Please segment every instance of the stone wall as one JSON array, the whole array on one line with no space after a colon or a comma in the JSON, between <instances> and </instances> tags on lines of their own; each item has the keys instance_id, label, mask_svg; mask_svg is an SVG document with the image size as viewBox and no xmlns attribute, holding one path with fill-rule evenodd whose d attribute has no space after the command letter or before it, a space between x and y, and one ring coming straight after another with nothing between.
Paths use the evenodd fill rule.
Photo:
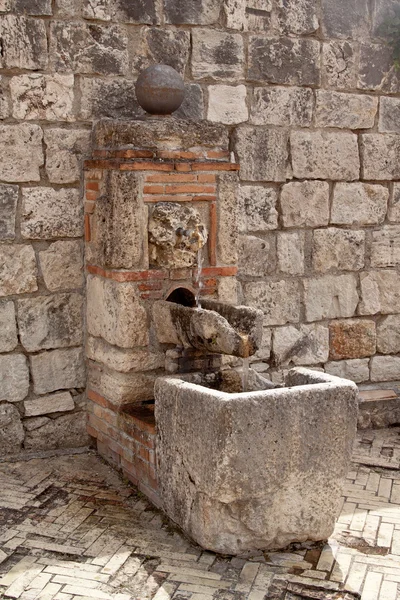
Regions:
<instances>
[{"instance_id":1,"label":"stone wall","mask_svg":"<svg viewBox=\"0 0 400 600\"><path fill-rule=\"evenodd\" d=\"M187 98L177 116L197 121L205 119L226 125L236 157L241 165L241 257L239 299L265 310L265 342L254 366L278 381L289 364L315 366L360 382L400 379L400 119L400 74L394 70L390 50L377 35L378 25L391 13L395 0L77 0L0 0L0 353L0 453L86 445L85 424L83 338L83 203L81 191L81 161L89 152L90 130L94 120L105 117L134 119L143 115L134 98L134 83L140 70L154 62L170 63L186 78Z\"/></svg>"}]
</instances>

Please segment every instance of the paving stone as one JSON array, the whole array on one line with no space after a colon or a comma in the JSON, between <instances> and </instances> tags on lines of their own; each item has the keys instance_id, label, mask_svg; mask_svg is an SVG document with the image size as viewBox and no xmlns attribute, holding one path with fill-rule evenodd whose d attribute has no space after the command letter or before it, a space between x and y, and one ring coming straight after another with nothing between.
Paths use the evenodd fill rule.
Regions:
<instances>
[{"instance_id":1,"label":"paving stone","mask_svg":"<svg viewBox=\"0 0 400 600\"><path fill-rule=\"evenodd\" d=\"M25 417L30 417L52 413L74 410L75 406L72 396L68 391L63 393L55 394L48 396L46 396L32 400L24 401Z\"/></svg>"},{"instance_id":2,"label":"paving stone","mask_svg":"<svg viewBox=\"0 0 400 600\"><path fill-rule=\"evenodd\" d=\"M24 188L22 194L22 207L21 232L23 237L29 239L45 239L61 237L80 237L83 232L83 206L79 191L71 188L58 189L39 187Z\"/></svg>"},{"instance_id":3,"label":"paving stone","mask_svg":"<svg viewBox=\"0 0 400 600\"><path fill-rule=\"evenodd\" d=\"M244 73L244 48L241 34L222 32L210 29L194 29L192 35L193 44L192 59L192 72L195 79L199 79L211 77L217 80L222 80L228 78L240 78Z\"/></svg>"},{"instance_id":4,"label":"paving stone","mask_svg":"<svg viewBox=\"0 0 400 600\"><path fill-rule=\"evenodd\" d=\"M307 127L311 125L313 115L314 103L314 97L313 90L306 88L288 87L259 88L255 87L253 91L253 98L251 110L251 123L258 125L270 125Z\"/></svg>"},{"instance_id":5,"label":"paving stone","mask_svg":"<svg viewBox=\"0 0 400 600\"><path fill-rule=\"evenodd\" d=\"M228 125L237 124L248 120L248 110L246 102L247 94L247 90L244 85L234 86L217 85L208 87L209 100L208 107L207 120L214 122L220 122Z\"/></svg>"},{"instance_id":6,"label":"paving stone","mask_svg":"<svg viewBox=\"0 0 400 600\"><path fill-rule=\"evenodd\" d=\"M358 65L357 58L357 49L354 43L350 41L331 40L322 44L322 80L328 87L333 88L348 90L356 87L357 79L357 69Z\"/></svg>"},{"instance_id":7,"label":"paving stone","mask_svg":"<svg viewBox=\"0 0 400 600\"><path fill-rule=\"evenodd\" d=\"M244 284L244 288L245 304L261 309L264 313L264 325L284 325L287 323L295 323L299 321L300 315L300 302L298 282L290 280L282 280L275 282L267 282L263 281Z\"/></svg>"},{"instance_id":8,"label":"paving stone","mask_svg":"<svg viewBox=\"0 0 400 600\"><path fill-rule=\"evenodd\" d=\"M364 268L365 242L365 231L356 231L344 230L336 228L327 228L329 229L314 230L313 235L313 246L312 253L313 267L316 271L324 273L333 270L346 271L344 270L356 271Z\"/></svg>"},{"instance_id":9,"label":"paving stone","mask_svg":"<svg viewBox=\"0 0 400 600\"><path fill-rule=\"evenodd\" d=\"M2 456L9 454L18 453L21 449L21 445L24 439L24 432L18 411L15 407L9 404L0 404L0 449Z\"/></svg>"},{"instance_id":10,"label":"paving stone","mask_svg":"<svg viewBox=\"0 0 400 600\"><path fill-rule=\"evenodd\" d=\"M292 33L298 35L306 35L315 32L319 26L317 3L315 0L278 0L276 16L279 30L283 33Z\"/></svg>"},{"instance_id":11,"label":"paving stone","mask_svg":"<svg viewBox=\"0 0 400 600\"><path fill-rule=\"evenodd\" d=\"M244 229L250 232L260 231L260 232L273 230L278 228L278 222L277 201L278 197L277 190L274 188L246 185L241 185L239 191L240 201L245 213L245 219Z\"/></svg>"},{"instance_id":12,"label":"paving stone","mask_svg":"<svg viewBox=\"0 0 400 600\"><path fill-rule=\"evenodd\" d=\"M16 186L0 184L0 240L14 239L15 235L15 230L16 212L18 197L18 187Z\"/></svg>"},{"instance_id":13,"label":"paving stone","mask_svg":"<svg viewBox=\"0 0 400 600\"><path fill-rule=\"evenodd\" d=\"M282 222L284 227L314 227L328 225L329 219L329 186L327 182L319 181L305 181L303 182L293 182L285 184L282 188L281 199Z\"/></svg>"},{"instance_id":14,"label":"paving stone","mask_svg":"<svg viewBox=\"0 0 400 600\"><path fill-rule=\"evenodd\" d=\"M329 355L329 331L328 327L323 325L301 325L299 329L293 326L282 327L274 329L273 338L273 351L274 361L276 365L312 365L327 362Z\"/></svg>"},{"instance_id":15,"label":"paving stone","mask_svg":"<svg viewBox=\"0 0 400 600\"><path fill-rule=\"evenodd\" d=\"M304 274L305 264L305 238L303 232L289 232L287 233L279 233L277 237L277 263L279 271L290 275L300 275Z\"/></svg>"},{"instance_id":16,"label":"paving stone","mask_svg":"<svg viewBox=\"0 0 400 600\"><path fill-rule=\"evenodd\" d=\"M400 251L399 247L400 233L400 228L397 226L387 226L378 231L372 232L371 259L371 267L394 267L400 264Z\"/></svg>"},{"instance_id":17,"label":"paving stone","mask_svg":"<svg viewBox=\"0 0 400 600\"><path fill-rule=\"evenodd\" d=\"M197 0L163 0L165 14L167 23L178 24L210 25L216 23L218 20L221 6L219 0L205 0L201 2Z\"/></svg>"},{"instance_id":18,"label":"paving stone","mask_svg":"<svg viewBox=\"0 0 400 600\"><path fill-rule=\"evenodd\" d=\"M101 118L124 118L135 119L144 115L144 111L141 109L136 100L135 89L135 82L123 79L111 79L89 78L83 77L80 82L81 97L80 112L80 117L85 120L91 120Z\"/></svg>"},{"instance_id":19,"label":"paving stone","mask_svg":"<svg viewBox=\"0 0 400 600\"><path fill-rule=\"evenodd\" d=\"M0 296L7 296L17 294L34 292L38 289L37 280L37 269L35 255L33 248L29 245L0 245Z\"/></svg>"},{"instance_id":20,"label":"paving stone","mask_svg":"<svg viewBox=\"0 0 400 600\"><path fill-rule=\"evenodd\" d=\"M240 126L236 132L236 150L241 167L240 174L241 179L252 181L273 181L277 182L286 181L288 158L288 135L286 131L277 129L264 129L246 126Z\"/></svg>"},{"instance_id":21,"label":"paving stone","mask_svg":"<svg viewBox=\"0 0 400 600\"><path fill-rule=\"evenodd\" d=\"M400 277L397 272L389 270L381 270L377 271L372 271L360 274L361 294L361 302L358 310L360 315L387 314L400 312Z\"/></svg>"},{"instance_id":22,"label":"paving stone","mask_svg":"<svg viewBox=\"0 0 400 600\"><path fill-rule=\"evenodd\" d=\"M27 74L10 78L10 87L13 110L13 118L21 120L42 120L70 122L76 120L73 113L74 93L74 75L61 75L57 74L51 75Z\"/></svg>"},{"instance_id":23,"label":"paving stone","mask_svg":"<svg viewBox=\"0 0 400 600\"><path fill-rule=\"evenodd\" d=\"M14 303L10 302L4 301L0 303L0 329L1 333L0 342L0 352L9 352L15 349L18 344L15 310Z\"/></svg>"},{"instance_id":24,"label":"paving stone","mask_svg":"<svg viewBox=\"0 0 400 600\"><path fill-rule=\"evenodd\" d=\"M89 151L90 137L90 132L86 130L69 130L58 128L45 129L44 139L46 146L46 171L50 182L59 184L72 183L79 181L81 177L82 160L87 157Z\"/></svg>"},{"instance_id":25,"label":"paving stone","mask_svg":"<svg viewBox=\"0 0 400 600\"><path fill-rule=\"evenodd\" d=\"M303 281L305 295L306 321L316 321L328 318L334 319L354 316L358 304L359 298L357 290L357 281L355 275L351 274L346 274L342 275L327 275L321 278L307 279Z\"/></svg>"},{"instance_id":26,"label":"paving stone","mask_svg":"<svg viewBox=\"0 0 400 600\"><path fill-rule=\"evenodd\" d=\"M37 394L44 394L58 390L76 388L83 388L85 385L85 368L82 349L78 348L70 349L58 349L30 356L31 369L34 385L34 392Z\"/></svg>"},{"instance_id":27,"label":"paving stone","mask_svg":"<svg viewBox=\"0 0 400 600\"><path fill-rule=\"evenodd\" d=\"M355 183L339 183L335 185L332 203L331 218L331 223L339 225L350 225L365 226L382 224L386 215L389 195L389 191L386 187L378 185L366 184L357 182Z\"/></svg>"},{"instance_id":28,"label":"paving stone","mask_svg":"<svg viewBox=\"0 0 400 600\"><path fill-rule=\"evenodd\" d=\"M369 380L369 358L364 359L342 360L339 361L331 362L326 363L324 367L326 372L333 375L354 381L356 383L361 383Z\"/></svg>"},{"instance_id":29,"label":"paving stone","mask_svg":"<svg viewBox=\"0 0 400 600\"><path fill-rule=\"evenodd\" d=\"M329 326L330 342L330 360L351 359L360 359L375 354L376 350L376 327L374 321L362 320L350 320L331 322Z\"/></svg>"},{"instance_id":30,"label":"paving stone","mask_svg":"<svg viewBox=\"0 0 400 600\"><path fill-rule=\"evenodd\" d=\"M399 157L400 143L397 135L385 134L363 134L361 137L361 154L363 163L364 179L377 180L381 181L386 180L398 179L400 176L400 161Z\"/></svg>"},{"instance_id":31,"label":"paving stone","mask_svg":"<svg viewBox=\"0 0 400 600\"><path fill-rule=\"evenodd\" d=\"M378 99L372 96L352 94L321 90L317 90L316 95L316 104L315 123L316 127L331 127L349 129L366 129L373 128L378 107Z\"/></svg>"},{"instance_id":32,"label":"paving stone","mask_svg":"<svg viewBox=\"0 0 400 600\"><path fill-rule=\"evenodd\" d=\"M80 241L74 241L58 241L51 244L48 249L39 252L39 260L42 273L45 284L49 291L55 291L79 288L83 285L84 278L83 271L83 251Z\"/></svg>"},{"instance_id":33,"label":"paving stone","mask_svg":"<svg viewBox=\"0 0 400 600\"><path fill-rule=\"evenodd\" d=\"M40 181L40 175L39 168L43 165L44 161L42 146L42 129L37 125L23 123L16 125L0 125L0 145L7 148L7 152L2 154L0 161L0 178L7 182Z\"/></svg>"},{"instance_id":34,"label":"paving stone","mask_svg":"<svg viewBox=\"0 0 400 600\"><path fill-rule=\"evenodd\" d=\"M15 68L33 70L46 69L48 60L47 49L47 37L44 21L28 17L9 15L0 16L0 37L2 40L2 53L0 59L0 68L7 69L11 69Z\"/></svg>"},{"instance_id":35,"label":"paving stone","mask_svg":"<svg viewBox=\"0 0 400 600\"><path fill-rule=\"evenodd\" d=\"M29 371L27 361L25 356L21 354L10 354L8 355L0 355L0 400L4 400L10 402L18 402L22 400L27 396L29 388Z\"/></svg>"}]
</instances>

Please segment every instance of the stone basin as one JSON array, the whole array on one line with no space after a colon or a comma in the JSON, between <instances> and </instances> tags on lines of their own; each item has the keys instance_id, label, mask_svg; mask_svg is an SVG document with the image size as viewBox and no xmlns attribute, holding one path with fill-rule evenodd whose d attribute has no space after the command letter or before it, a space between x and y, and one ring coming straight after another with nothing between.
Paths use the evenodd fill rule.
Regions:
<instances>
[{"instance_id":1,"label":"stone basin","mask_svg":"<svg viewBox=\"0 0 400 600\"><path fill-rule=\"evenodd\" d=\"M353 382L298 367L290 371L284 388L253 392L229 394L174 378L159 378L155 386L155 414L157 426L158 478L163 507L168 516L202 547L219 553L237 555L247 551L281 549L293 542L326 540L332 533L341 507L341 492L349 466L356 429L358 405L358 390Z\"/></svg>"}]
</instances>

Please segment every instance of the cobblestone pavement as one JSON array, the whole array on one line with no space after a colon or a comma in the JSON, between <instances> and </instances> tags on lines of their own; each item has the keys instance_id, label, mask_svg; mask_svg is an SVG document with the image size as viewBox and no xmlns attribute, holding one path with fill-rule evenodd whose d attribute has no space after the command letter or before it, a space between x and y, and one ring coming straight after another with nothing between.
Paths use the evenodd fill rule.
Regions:
<instances>
[{"instance_id":1,"label":"cobblestone pavement","mask_svg":"<svg viewBox=\"0 0 400 600\"><path fill-rule=\"evenodd\" d=\"M159 512L153 508L93 453L0 464L0 597L26 600L131 600L136 599L173 600L296 600L301 598L327 600L361 598L365 600L394 600L400 597L400 428L361 432L358 438L344 493L343 506L334 534L327 544L295 546L288 551L243 558L227 558L203 551L180 535Z\"/></svg>"}]
</instances>

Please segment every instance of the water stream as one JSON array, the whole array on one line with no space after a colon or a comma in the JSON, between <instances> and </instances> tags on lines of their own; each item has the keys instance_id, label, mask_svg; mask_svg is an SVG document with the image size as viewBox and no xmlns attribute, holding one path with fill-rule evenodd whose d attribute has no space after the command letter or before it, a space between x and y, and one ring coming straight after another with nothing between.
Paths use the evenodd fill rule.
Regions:
<instances>
[{"instance_id":1,"label":"water stream","mask_svg":"<svg viewBox=\"0 0 400 600\"><path fill-rule=\"evenodd\" d=\"M242 384L243 392L247 392L248 388L249 372L249 357L247 357L242 359Z\"/></svg>"},{"instance_id":2,"label":"water stream","mask_svg":"<svg viewBox=\"0 0 400 600\"><path fill-rule=\"evenodd\" d=\"M195 298L196 302L196 306L197 308L201 308L200 296L202 287L203 287L203 283L201 281L202 270L204 258L203 255L202 248L200 248L197 253L197 270L195 279L196 285L196 294Z\"/></svg>"}]
</instances>

